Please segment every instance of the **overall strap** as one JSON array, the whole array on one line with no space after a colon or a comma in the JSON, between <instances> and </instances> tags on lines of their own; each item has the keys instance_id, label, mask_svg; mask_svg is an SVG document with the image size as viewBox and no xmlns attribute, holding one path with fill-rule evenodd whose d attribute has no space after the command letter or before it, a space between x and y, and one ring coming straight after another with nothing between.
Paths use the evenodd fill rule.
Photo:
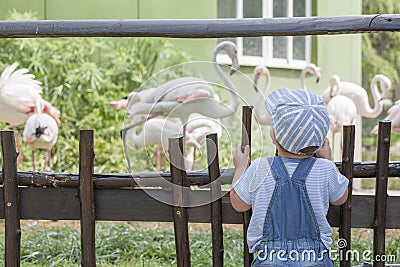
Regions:
<instances>
[{"instance_id":1,"label":"overall strap","mask_svg":"<svg viewBox=\"0 0 400 267\"><path fill-rule=\"evenodd\" d=\"M301 181L305 181L315 162L317 158L313 157L309 157L309 158L302 159L295 170L292 175L292 179L295 179Z\"/></svg>"},{"instance_id":2,"label":"overall strap","mask_svg":"<svg viewBox=\"0 0 400 267\"><path fill-rule=\"evenodd\" d=\"M305 181L314 164L316 160L316 158L315 157L311 157L303 159L300 162L293 173L292 176L290 176L282 160L279 156L274 156L273 159L271 166L272 173L276 181L284 180L289 179L294 179L302 181Z\"/></svg>"}]
</instances>

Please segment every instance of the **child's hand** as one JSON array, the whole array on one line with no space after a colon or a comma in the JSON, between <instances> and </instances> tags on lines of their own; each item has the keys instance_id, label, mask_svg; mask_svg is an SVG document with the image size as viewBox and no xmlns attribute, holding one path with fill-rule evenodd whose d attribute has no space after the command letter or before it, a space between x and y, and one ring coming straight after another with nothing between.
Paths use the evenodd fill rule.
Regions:
<instances>
[{"instance_id":1,"label":"child's hand","mask_svg":"<svg viewBox=\"0 0 400 267\"><path fill-rule=\"evenodd\" d=\"M233 161L234 165L236 169L242 168L246 169L248 166L249 162L249 158L250 150L249 145L247 145L244 147L244 151L243 153L240 146L239 146L236 151L235 156L234 154Z\"/></svg>"},{"instance_id":2,"label":"child's hand","mask_svg":"<svg viewBox=\"0 0 400 267\"><path fill-rule=\"evenodd\" d=\"M316 153L317 157L322 158L329 159L327 160L332 160L331 153L331 149L328 138L326 138L322 146Z\"/></svg>"}]
</instances>

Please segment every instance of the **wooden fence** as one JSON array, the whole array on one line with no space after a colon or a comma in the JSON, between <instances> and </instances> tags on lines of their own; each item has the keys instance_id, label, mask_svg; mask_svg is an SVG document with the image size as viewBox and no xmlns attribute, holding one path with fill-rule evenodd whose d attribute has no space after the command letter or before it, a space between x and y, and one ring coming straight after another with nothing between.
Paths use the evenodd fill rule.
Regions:
<instances>
[{"instance_id":1,"label":"wooden fence","mask_svg":"<svg viewBox=\"0 0 400 267\"><path fill-rule=\"evenodd\" d=\"M5 218L5 266L9 267L20 266L20 219L67 220L81 220L82 266L96 266L94 234L95 230L95 220L146 221L174 222L177 259L177 266L190 266L188 222L212 223L213 266L223 266L223 242L222 223L243 224L245 238L251 211L241 214L231 209L229 193L209 204L193 207L186 206L183 190L150 189L148 187L159 185L163 179L185 188L191 184L204 185L216 180L208 191L194 190L189 193L200 198L202 194L221 195L221 184L230 184L233 174L233 169L219 169L218 158L210 159L208 172L185 172L171 165L171 172L159 174L151 173L123 174L93 174L94 151L92 130L81 130L80 135L79 174L17 172L15 145L12 131L1 131L1 141L3 157L3 165L2 176L3 188L0 192L0 218ZM235 19L203 20L133 20L59 21L0 21L0 38L87 37L95 36L200 38L266 36L337 34L400 30L400 15L395 14L375 15L297 18ZM362 195L352 195L342 207L331 206L327 218L332 227L339 227L340 237L346 239L349 245L351 227L374 228L374 255L385 255L385 229L400 228L400 197L386 195L388 177L400 177L400 163L389 163L390 129L390 122L382 121L379 125L377 157L376 163L353 163L354 143L354 126L344 126L343 153L342 162L336 163L341 172L349 178L351 191L352 178L367 178L376 177L376 196ZM175 158L176 162L181 162L182 138L170 139L170 156ZM245 106L243 114L245 130L242 144L250 143L251 110ZM157 201L137 185L143 185L157 194L162 194L179 205L173 206ZM209 151L219 144L215 135L210 135L207 141ZM250 266L253 255L249 254L245 243L244 250L244 266ZM340 266L350 266L351 262L342 260ZM373 266L384 266L384 262L375 261ZM344 252L349 251L350 247L346 246Z\"/></svg>"},{"instance_id":2,"label":"wooden fence","mask_svg":"<svg viewBox=\"0 0 400 267\"><path fill-rule=\"evenodd\" d=\"M224 253L222 223L243 224L243 232L244 238L251 212L241 213L234 211L230 204L229 193L209 204L195 207L188 207L190 199L185 197L184 190L175 189L169 190L149 187L159 186L164 179L183 188L193 185L206 185L215 180L208 190L189 190L193 199L200 198L205 194L221 195L221 185L231 183L234 169L219 169L218 157L218 141L215 133L207 137L207 149L209 164L208 171L185 171L178 167L183 166L182 149L182 137L170 138L170 152L171 162L180 162L182 165L171 164L171 172L162 173L162 178L156 173L120 174L93 174L94 151L93 130L81 130L80 134L79 159L79 174L17 172L16 161L17 155L12 131L1 131L1 138L3 162L3 189L0 193L0 217L5 219L5 266L20 266L20 238L21 234L20 221L24 219L59 220L80 220L81 226L82 266L96 266L95 247L95 220L130 221L150 221L173 222L176 242L177 266L190 266L190 258L188 222L212 223L212 244L213 266L223 266L223 257ZM336 163L340 171L350 179L349 188L351 193L351 182L353 178L376 177L376 195L350 195L346 203L340 207L330 206L327 218L332 227L339 227L340 238L346 239L348 246L344 248L344 253L350 249L351 228L374 228L374 255L385 255L385 229L400 228L400 196L387 196L387 178L400 176L400 163L389 163L390 129L390 122L382 120L379 125L377 156L376 163L353 163L354 143L354 125L345 126L343 137L343 161ZM248 144L251 136L251 109L243 106L243 117L244 125L243 144ZM162 194L178 205L173 206L160 202L144 191L138 184L145 185L146 189L158 194ZM244 245L244 265L249 267L253 257ZM340 266L350 266L351 262L342 260ZM373 266L384 266L384 262L376 261Z\"/></svg>"}]
</instances>

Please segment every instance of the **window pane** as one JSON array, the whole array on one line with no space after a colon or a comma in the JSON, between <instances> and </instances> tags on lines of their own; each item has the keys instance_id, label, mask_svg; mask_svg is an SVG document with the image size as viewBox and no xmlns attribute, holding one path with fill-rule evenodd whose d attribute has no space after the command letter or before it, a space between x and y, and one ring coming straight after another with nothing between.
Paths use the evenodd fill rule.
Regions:
<instances>
[{"instance_id":1,"label":"window pane","mask_svg":"<svg viewBox=\"0 0 400 267\"><path fill-rule=\"evenodd\" d=\"M280 36L276 37L273 37L273 57L276 58L282 58L286 59L287 58L286 51L286 37L284 36Z\"/></svg>"},{"instance_id":2,"label":"window pane","mask_svg":"<svg viewBox=\"0 0 400 267\"><path fill-rule=\"evenodd\" d=\"M235 15L237 14L236 9L236 0L218 0L218 18L234 18L238 17Z\"/></svg>"},{"instance_id":3,"label":"window pane","mask_svg":"<svg viewBox=\"0 0 400 267\"><path fill-rule=\"evenodd\" d=\"M305 60L305 43L306 41L305 36L294 36L293 39L293 50L294 48L293 54L293 58L299 60Z\"/></svg>"},{"instance_id":4,"label":"window pane","mask_svg":"<svg viewBox=\"0 0 400 267\"><path fill-rule=\"evenodd\" d=\"M306 15L306 0L294 0L293 5L294 10L293 11L293 16L296 17L305 17Z\"/></svg>"},{"instance_id":5,"label":"window pane","mask_svg":"<svg viewBox=\"0 0 400 267\"><path fill-rule=\"evenodd\" d=\"M246 0L245 2L244 0L243 13L243 17L246 18L261 18L262 16L262 0Z\"/></svg>"},{"instance_id":6,"label":"window pane","mask_svg":"<svg viewBox=\"0 0 400 267\"><path fill-rule=\"evenodd\" d=\"M243 55L248 56L262 56L262 37L248 37L243 39Z\"/></svg>"},{"instance_id":7,"label":"window pane","mask_svg":"<svg viewBox=\"0 0 400 267\"><path fill-rule=\"evenodd\" d=\"M287 0L276 0L274 1L273 2L273 17L287 17Z\"/></svg>"}]
</instances>

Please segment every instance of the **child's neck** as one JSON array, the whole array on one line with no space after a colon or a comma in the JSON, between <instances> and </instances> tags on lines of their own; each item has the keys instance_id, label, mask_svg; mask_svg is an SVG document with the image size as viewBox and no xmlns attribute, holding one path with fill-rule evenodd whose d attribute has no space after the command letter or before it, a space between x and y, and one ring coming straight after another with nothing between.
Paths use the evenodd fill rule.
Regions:
<instances>
[{"instance_id":1,"label":"child's neck","mask_svg":"<svg viewBox=\"0 0 400 267\"><path fill-rule=\"evenodd\" d=\"M279 157L286 158L302 159L310 157L310 155L299 155L290 153L286 151L282 150L278 148L278 153L277 153Z\"/></svg>"}]
</instances>

